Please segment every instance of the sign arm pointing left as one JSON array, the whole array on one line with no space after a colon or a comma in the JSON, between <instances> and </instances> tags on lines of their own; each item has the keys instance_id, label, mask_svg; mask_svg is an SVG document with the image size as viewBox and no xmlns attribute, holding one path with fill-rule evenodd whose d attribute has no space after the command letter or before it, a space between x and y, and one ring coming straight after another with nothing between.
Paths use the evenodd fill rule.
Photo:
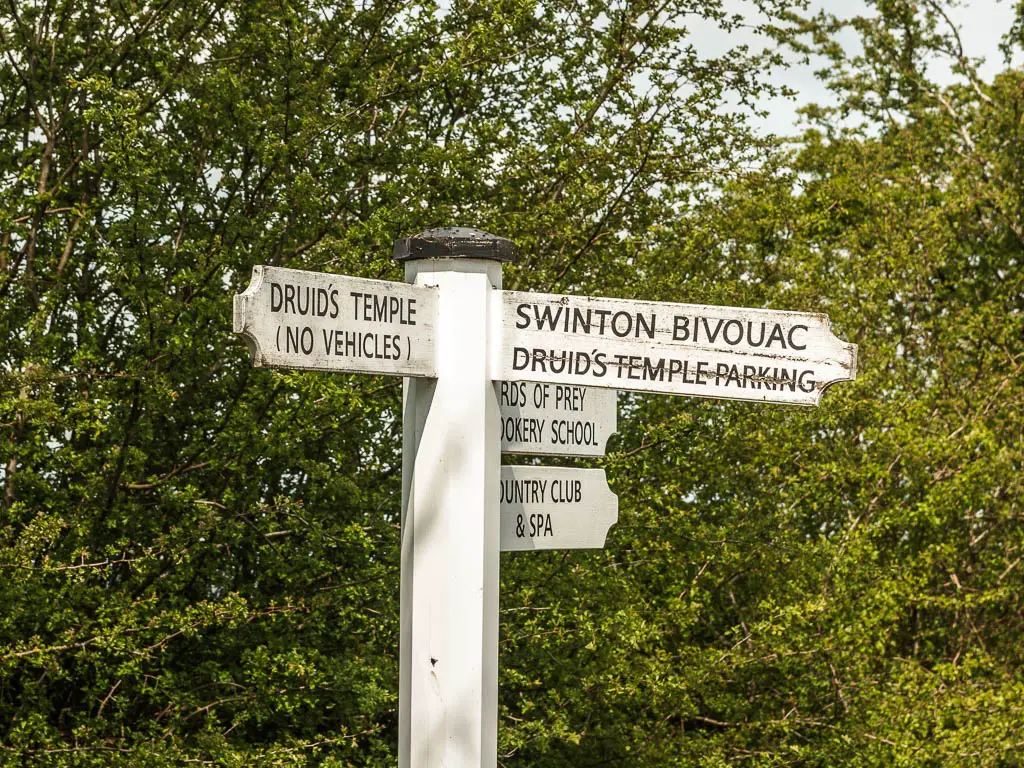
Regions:
<instances>
[{"instance_id":1,"label":"sign arm pointing left","mask_svg":"<svg viewBox=\"0 0 1024 768\"><path fill-rule=\"evenodd\" d=\"M265 267L258 265L253 267L251 282L244 292L237 294L233 297L233 332L242 336L252 357L254 367L262 367L262 361L259 338L251 330L248 321L249 316L252 311L255 300L262 287Z\"/></svg>"},{"instance_id":2,"label":"sign arm pointing left","mask_svg":"<svg viewBox=\"0 0 1024 768\"><path fill-rule=\"evenodd\" d=\"M435 331L437 316L437 289L432 287L266 266L255 266L249 288L234 297L233 329L244 337L256 366L425 377L437 377Z\"/></svg>"}]
</instances>

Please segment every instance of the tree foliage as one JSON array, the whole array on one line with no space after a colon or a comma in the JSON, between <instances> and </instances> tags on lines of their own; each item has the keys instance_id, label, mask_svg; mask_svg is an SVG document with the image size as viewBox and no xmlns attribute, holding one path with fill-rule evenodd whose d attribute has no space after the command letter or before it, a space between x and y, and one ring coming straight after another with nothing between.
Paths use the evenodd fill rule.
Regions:
<instances>
[{"instance_id":1,"label":"tree foliage","mask_svg":"<svg viewBox=\"0 0 1024 768\"><path fill-rule=\"evenodd\" d=\"M1021 73L981 82L938 3L886 0L850 23L866 43L855 57L831 44L843 23L823 16L800 20L784 2L757 0L736 16L714 1L383 3L22 0L0 14L0 597L0 763L68 765L392 765L396 755L400 387L397 379L255 370L230 327L230 301L258 263L398 280L390 242L433 225L472 224L516 240L523 260L506 271L506 287L828 312L840 337L860 344L861 374L809 411L740 403L620 395L620 433L603 463L621 505L605 551L503 554L499 761L521 765L1010 765L1021 764L1022 495L1022 324ZM839 106L807 110L809 129L786 154L750 132L740 113L721 107L781 92L769 75L785 44L821 54ZM707 56L696 42L712 28L734 33L758 23L779 45ZM959 84L940 88L927 74L937 55L951 58Z\"/></svg>"}]
</instances>

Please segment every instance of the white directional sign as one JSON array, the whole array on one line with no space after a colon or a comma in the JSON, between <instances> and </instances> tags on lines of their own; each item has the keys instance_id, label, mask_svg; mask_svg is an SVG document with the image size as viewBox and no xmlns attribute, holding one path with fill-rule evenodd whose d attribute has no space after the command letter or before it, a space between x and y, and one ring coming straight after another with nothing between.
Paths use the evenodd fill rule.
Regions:
<instances>
[{"instance_id":1,"label":"white directional sign","mask_svg":"<svg viewBox=\"0 0 1024 768\"><path fill-rule=\"evenodd\" d=\"M856 345L840 341L831 331L827 315L822 314L504 291L495 293L495 300L501 302L502 344L499 367L491 374L498 380L524 380L694 396L816 405L828 385L856 378Z\"/></svg>"},{"instance_id":2,"label":"white directional sign","mask_svg":"<svg viewBox=\"0 0 1024 768\"><path fill-rule=\"evenodd\" d=\"M579 386L516 381L502 381L494 384L498 391L501 420L501 452L550 455L587 456L603 456L607 440L617 430L617 392L613 390L588 388Z\"/></svg>"},{"instance_id":3,"label":"white directional sign","mask_svg":"<svg viewBox=\"0 0 1024 768\"><path fill-rule=\"evenodd\" d=\"M608 488L604 470L555 467L502 466L500 481L500 551L558 549L603 548L608 530L618 519L618 498Z\"/></svg>"},{"instance_id":4,"label":"white directional sign","mask_svg":"<svg viewBox=\"0 0 1024 768\"><path fill-rule=\"evenodd\" d=\"M437 313L437 288L266 266L255 266L249 288L234 297L233 331L244 335L256 366L264 366L431 377L436 375L434 330Z\"/></svg>"}]
</instances>

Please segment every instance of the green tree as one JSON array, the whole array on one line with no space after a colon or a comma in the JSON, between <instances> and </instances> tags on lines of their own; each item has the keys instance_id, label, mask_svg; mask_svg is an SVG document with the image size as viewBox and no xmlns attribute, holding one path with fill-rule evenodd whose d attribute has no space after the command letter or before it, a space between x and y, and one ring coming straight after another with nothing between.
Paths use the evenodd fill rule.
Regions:
<instances>
[{"instance_id":1,"label":"green tree","mask_svg":"<svg viewBox=\"0 0 1024 768\"><path fill-rule=\"evenodd\" d=\"M632 293L663 281L661 274L633 275L643 254L679 243L677 228L664 223L764 152L739 115L719 108L724 98L747 103L775 90L763 77L774 56L738 48L710 59L690 45L694 23L733 31L746 21L714 1L608 2L347 3L198 0L88 3L81 0L11 0L0 14L0 584L0 763L61 765L280 764L391 765L396 748L399 382L392 380L252 370L243 345L229 333L230 297L245 286L253 263L397 279L389 254L392 239L438 224L473 224L512 238L524 249L523 267L509 272L509 287ZM503 750L553 761L577 740L617 758L633 749L643 724L626 725L632 706L616 712L564 677L535 682L537 646L510 640L504 646ZM532 631L531 591L548 559L507 561L510 638ZM572 590L595 581L595 596L619 587L601 556L561 556ZM621 624L612 609L590 604L595 638ZM748 7L767 23L779 19L787 3L757 0ZM614 658L654 676L645 654L622 647ZM588 615L564 600L554 613L560 622ZM571 695L575 712L548 706Z\"/></svg>"},{"instance_id":2,"label":"green tree","mask_svg":"<svg viewBox=\"0 0 1024 768\"><path fill-rule=\"evenodd\" d=\"M873 15L850 22L863 36L863 55L853 56L831 45L840 24L821 17L806 25L830 59L824 74L840 98L838 107L808 109L811 126L795 152L725 186L721 194L661 224L674 230L637 256L637 279L651 298L828 311L840 337L860 344L859 380L828 392L820 409L803 411L745 404L662 398L629 398L618 451L605 462L623 510L604 551L588 562L566 553L516 563L529 630L509 635L525 695L509 705L528 725L515 730L519 755L538 765L1018 766L1022 763L1021 671L1024 424L1024 285L1020 128L1022 75L1010 70L988 85L980 81L936 3L878 2ZM942 53L952 54L960 84L941 89L925 70Z\"/></svg>"}]
</instances>

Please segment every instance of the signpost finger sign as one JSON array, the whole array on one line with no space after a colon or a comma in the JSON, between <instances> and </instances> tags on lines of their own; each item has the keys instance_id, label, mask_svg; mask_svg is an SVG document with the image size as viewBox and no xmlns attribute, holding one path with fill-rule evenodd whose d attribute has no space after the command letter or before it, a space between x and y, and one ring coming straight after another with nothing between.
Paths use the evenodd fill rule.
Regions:
<instances>
[{"instance_id":1,"label":"signpost finger sign","mask_svg":"<svg viewBox=\"0 0 1024 768\"><path fill-rule=\"evenodd\" d=\"M855 378L857 346L842 342L832 334L827 316L823 314L503 291L493 298L501 303L501 348L495 377L692 396L816 405L829 384Z\"/></svg>"},{"instance_id":2,"label":"signpost finger sign","mask_svg":"<svg viewBox=\"0 0 1024 768\"><path fill-rule=\"evenodd\" d=\"M501 413L502 453L580 456L603 456L607 440L617 429L617 392L613 390L547 383L512 381L502 381L495 384L498 390Z\"/></svg>"},{"instance_id":3,"label":"signpost finger sign","mask_svg":"<svg viewBox=\"0 0 1024 768\"><path fill-rule=\"evenodd\" d=\"M608 487L604 470L555 467L502 466L500 486L501 520L500 547L502 551L516 551L546 549L603 548L609 527L618 520L618 498Z\"/></svg>"},{"instance_id":4,"label":"signpost finger sign","mask_svg":"<svg viewBox=\"0 0 1024 768\"><path fill-rule=\"evenodd\" d=\"M254 365L344 372L378 373L411 376L436 376L434 323L437 312L437 289L371 279L256 265L249 288L234 298L234 332L244 335L252 353Z\"/></svg>"}]
</instances>

